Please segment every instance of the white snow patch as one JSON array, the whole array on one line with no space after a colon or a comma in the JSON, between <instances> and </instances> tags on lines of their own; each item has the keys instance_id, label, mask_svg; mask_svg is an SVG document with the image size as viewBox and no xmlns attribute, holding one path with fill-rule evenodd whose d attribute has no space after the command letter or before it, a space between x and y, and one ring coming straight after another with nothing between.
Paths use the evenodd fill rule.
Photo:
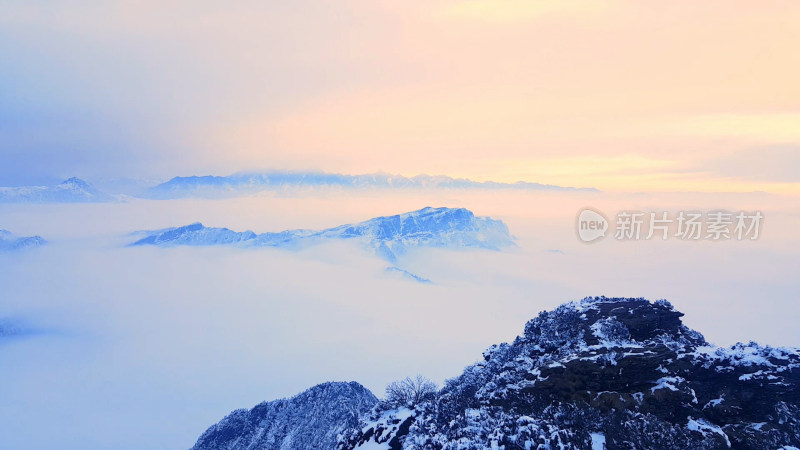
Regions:
<instances>
[{"instance_id":1,"label":"white snow patch","mask_svg":"<svg viewBox=\"0 0 800 450\"><path fill-rule=\"evenodd\" d=\"M727 447L731 448L731 444L729 439L725 432L720 427L715 425L708 422L703 419L698 419L696 420L689 416L689 420L686 427L690 430L699 432L706 436L710 433L714 433L719 435L723 437L726 441Z\"/></svg>"},{"instance_id":2,"label":"white snow patch","mask_svg":"<svg viewBox=\"0 0 800 450\"><path fill-rule=\"evenodd\" d=\"M592 450L606 450L606 439L604 435L600 433L590 433L592 444Z\"/></svg>"},{"instance_id":3,"label":"white snow patch","mask_svg":"<svg viewBox=\"0 0 800 450\"><path fill-rule=\"evenodd\" d=\"M376 442L372 441L368 441L356 447L357 449L362 450L389 450L390 448L388 443L384 443L380 444Z\"/></svg>"},{"instance_id":4,"label":"white snow patch","mask_svg":"<svg viewBox=\"0 0 800 450\"><path fill-rule=\"evenodd\" d=\"M747 374L741 375L739 378L740 381L748 381L754 379L754 378L759 379L776 380L780 377L775 376L763 371L764 370L759 370L759 371Z\"/></svg>"},{"instance_id":5,"label":"white snow patch","mask_svg":"<svg viewBox=\"0 0 800 450\"><path fill-rule=\"evenodd\" d=\"M657 390L664 389L668 389L672 391L680 391L673 383L678 383L684 380L679 377L663 377L655 381L657 385L651 388L651 393L653 393Z\"/></svg>"},{"instance_id":6,"label":"white snow patch","mask_svg":"<svg viewBox=\"0 0 800 450\"><path fill-rule=\"evenodd\" d=\"M703 407L703 409L709 408L710 407L712 408L717 406L724 401L724 394L721 395L721 396L715 399L713 399L707 402Z\"/></svg>"}]
</instances>

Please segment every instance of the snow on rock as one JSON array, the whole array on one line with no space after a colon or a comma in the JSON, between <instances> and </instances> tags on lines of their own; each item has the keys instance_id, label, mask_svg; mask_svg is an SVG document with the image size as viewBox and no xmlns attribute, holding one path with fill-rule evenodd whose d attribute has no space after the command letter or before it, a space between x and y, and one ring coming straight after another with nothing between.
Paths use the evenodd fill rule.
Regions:
<instances>
[{"instance_id":1,"label":"snow on rock","mask_svg":"<svg viewBox=\"0 0 800 450\"><path fill-rule=\"evenodd\" d=\"M131 245L156 245L164 247L182 245L204 246L215 245L228 245L251 241L256 238L256 234L251 231L241 232L235 232L226 228L209 228L204 226L200 223L195 223L186 226L164 229L149 233L146 237L140 239Z\"/></svg>"},{"instance_id":2,"label":"snow on rock","mask_svg":"<svg viewBox=\"0 0 800 450\"><path fill-rule=\"evenodd\" d=\"M275 171L262 173L246 173L227 176L198 176L176 177L149 190L147 197L164 199L186 197L226 197L250 194L267 190L299 188L309 189L320 188L392 189L424 188L429 189L500 189L584 191L597 192L592 188L575 188L527 182L506 183L492 182L480 182L467 179L460 179L443 176L420 175L412 177L381 173L353 175L317 172L284 172Z\"/></svg>"},{"instance_id":3,"label":"snow on rock","mask_svg":"<svg viewBox=\"0 0 800 450\"><path fill-rule=\"evenodd\" d=\"M392 437L396 445L392 449L421 450L486 450L500 448L505 450L610 448L617 449L769 449L800 445L800 357L795 349L763 347L753 343L721 348L707 343L701 334L682 325L681 314L665 301L650 302L644 299L595 297L569 303L542 314L527 323L522 334L511 343L496 344L485 351L483 361L467 367L461 375L446 381L435 400L417 407L404 435L399 428ZM371 441L361 423L340 444L341 450L354 450Z\"/></svg>"},{"instance_id":4,"label":"snow on rock","mask_svg":"<svg viewBox=\"0 0 800 450\"><path fill-rule=\"evenodd\" d=\"M33 186L11 187L0 187L0 203L73 203L96 202L106 202L116 200L113 196L99 190L87 182L79 178L74 177L52 186Z\"/></svg>"},{"instance_id":5,"label":"snow on rock","mask_svg":"<svg viewBox=\"0 0 800 450\"><path fill-rule=\"evenodd\" d=\"M590 433L591 441L591 450L606 450L606 440L604 435L600 433Z\"/></svg>"},{"instance_id":6,"label":"snow on rock","mask_svg":"<svg viewBox=\"0 0 800 450\"><path fill-rule=\"evenodd\" d=\"M407 435L414 418L420 412L404 407L385 410L379 404L368 416L364 417L360 429L351 430L340 438L340 446L361 450L367 450L382 449L395 450L400 448L401 444L400 438Z\"/></svg>"},{"instance_id":7,"label":"snow on rock","mask_svg":"<svg viewBox=\"0 0 800 450\"><path fill-rule=\"evenodd\" d=\"M668 389L672 391L679 391L679 389L675 386L682 381L686 381L678 377L663 377L655 381L656 385L650 389L651 393L656 393L654 392L660 389Z\"/></svg>"},{"instance_id":8,"label":"snow on rock","mask_svg":"<svg viewBox=\"0 0 800 450\"><path fill-rule=\"evenodd\" d=\"M153 245L164 246L187 245L233 245L257 247L261 246L295 248L334 239L353 240L372 250L379 256L393 263L409 248L415 247L482 248L495 250L514 245L506 225L501 221L485 217L476 217L471 211L461 208L435 208L427 207L420 210L392 216L380 217L361 222L318 231L306 230L287 230L282 232L257 234L251 231L237 232L224 228L208 228L199 223L173 228L144 232L144 236L130 245Z\"/></svg>"},{"instance_id":9,"label":"snow on rock","mask_svg":"<svg viewBox=\"0 0 800 450\"><path fill-rule=\"evenodd\" d=\"M688 418L687 428L692 431L697 431L705 436L709 433L714 433L719 435L723 437L726 443L727 447L732 446L727 436L723 430L718 426L714 425L703 419L696 420L690 417Z\"/></svg>"},{"instance_id":10,"label":"snow on rock","mask_svg":"<svg viewBox=\"0 0 800 450\"><path fill-rule=\"evenodd\" d=\"M16 251L41 246L47 243L41 236L31 236L25 237L17 236L6 230L0 230L0 252L5 252Z\"/></svg>"},{"instance_id":11,"label":"snow on rock","mask_svg":"<svg viewBox=\"0 0 800 450\"><path fill-rule=\"evenodd\" d=\"M292 398L261 403L250 410L241 409L233 412L218 423L210 427L198 440L192 450L215 450L219 449L240 450L272 449L281 450L334 449L340 434L348 428L358 425L359 417L369 412L377 402L377 398L368 390L358 383L331 382L315 386Z\"/></svg>"},{"instance_id":12,"label":"snow on rock","mask_svg":"<svg viewBox=\"0 0 800 450\"><path fill-rule=\"evenodd\" d=\"M523 450L580 449L669 450L753 449L758 450L791 449L800 447L800 357L796 349L767 347L752 343L723 348L710 345L701 334L684 326L680 319L682 314L666 301L651 302L644 299L595 297L565 304L532 318L513 342L493 345L483 353L483 361L467 366L460 375L447 381L435 397L408 408L395 409L367 394L361 408L349 408L340 423L334 416L316 417L332 410L330 399L286 400L259 405L251 411L239 410L209 430L199 439L197 449L279 449L300 448L326 450Z\"/></svg>"}]
</instances>

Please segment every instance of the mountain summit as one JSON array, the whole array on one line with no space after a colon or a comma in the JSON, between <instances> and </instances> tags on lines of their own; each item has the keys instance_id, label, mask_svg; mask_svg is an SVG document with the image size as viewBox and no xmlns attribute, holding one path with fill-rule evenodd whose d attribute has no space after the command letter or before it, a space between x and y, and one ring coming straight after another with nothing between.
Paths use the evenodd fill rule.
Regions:
<instances>
[{"instance_id":1,"label":"mountain summit","mask_svg":"<svg viewBox=\"0 0 800 450\"><path fill-rule=\"evenodd\" d=\"M483 353L483 360L466 368L461 375L446 381L439 393L412 406L392 404L390 399L377 401L357 383L317 386L294 398L261 404L251 411L239 410L208 430L200 439L194 450L226 449L411 450L484 450L615 449L633 450L776 449L790 450L800 447L800 350L762 346L752 342L725 348L709 344L701 334L683 325L680 312L665 300L651 302L641 298L591 297L541 313L525 325L523 333L511 343L496 344ZM357 411L363 412L360 421L353 420ZM336 445L330 436L341 433ZM323 411L330 411L325 420L319 419ZM351 411L336 420L340 411Z\"/></svg>"},{"instance_id":2,"label":"mountain summit","mask_svg":"<svg viewBox=\"0 0 800 450\"><path fill-rule=\"evenodd\" d=\"M9 251L13 251L45 245L48 242L40 236L17 236L6 230L0 230L0 252Z\"/></svg>"},{"instance_id":3,"label":"mountain summit","mask_svg":"<svg viewBox=\"0 0 800 450\"><path fill-rule=\"evenodd\" d=\"M378 400L371 392L356 382L330 382L315 386L292 398L261 403L250 410L241 409L233 412L218 423L209 428L198 440L192 450L240 449L254 450L259 449L290 450L331 449L335 448L338 437L346 428L356 426L360 416L371 410Z\"/></svg>"},{"instance_id":4,"label":"mountain summit","mask_svg":"<svg viewBox=\"0 0 800 450\"><path fill-rule=\"evenodd\" d=\"M469 210L462 208L437 208L427 207L416 211L391 216L379 217L355 224L349 224L317 231L300 229L257 234L251 231L236 232L226 228L209 228L197 223L185 226L145 232L145 236L130 245L156 245L160 246L191 245L197 246L214 245L262 246L292 248L338 239L354 240L371 249L378 255L391 262L395 262L398 256L411 247L483 248L498 250L514 243L504 222L486 217L477 217Z\"/></svg>"},{"instance_id":5,"label":"mountain summit","mask_svg":"<svg viewBox=\"0 0 800 450\"><path fill-rule=\"evenodd\" d=\"M114 200L113 196L101 191L80 178L72 177L56 185L44 186L0 187L0 203L72 203L105 202Z\"/></svg>"},{"instance_id":6,"label":"mountain summit","mask_svg":"<svg viewBox=\"0 0 800 450\"><path fill-rule=\"evenodd\" d=\"M595 297L567 304L528 321L522 334L511 344L494 345L484 353L484 360L466 368L460 376L447 381L435 400L410 409L376 410L342 440L339 449L504 449L508 450L549 449L786 449L800 446L800 352L796 349L765 347L752 343L723 348L708 344L701 334L686 327L679 318L683 315L663 300L652 303L644 299Z\"/></svg>"}]
</instances>

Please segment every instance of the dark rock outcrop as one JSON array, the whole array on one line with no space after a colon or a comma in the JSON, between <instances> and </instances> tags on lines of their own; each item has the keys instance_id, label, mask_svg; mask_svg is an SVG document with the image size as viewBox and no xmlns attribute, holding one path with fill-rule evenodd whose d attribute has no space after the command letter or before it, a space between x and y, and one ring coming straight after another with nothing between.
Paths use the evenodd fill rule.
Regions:
<instances>
[{"instance_id":1,"label":"dark rock outcrop","mask_svg":"<svg viewBox=\"0 0 800 450\"><path fill-rule=\"evenodd\" d=\"M512 343L493 346L484 353L484 361L466 368L460 376L447 381L436 400L408 409L375 411L344 437L339 448L467 449L495 449L516 450L561 448L576 449L771 449L800 447L800 352L796 349L766 347L751 343L722 348L708 344L701 334L682 325L679 313L666 301L651 302L641 299L599 297L566 304L527 323L523 334Z\"/></svg>"}]
</instances>

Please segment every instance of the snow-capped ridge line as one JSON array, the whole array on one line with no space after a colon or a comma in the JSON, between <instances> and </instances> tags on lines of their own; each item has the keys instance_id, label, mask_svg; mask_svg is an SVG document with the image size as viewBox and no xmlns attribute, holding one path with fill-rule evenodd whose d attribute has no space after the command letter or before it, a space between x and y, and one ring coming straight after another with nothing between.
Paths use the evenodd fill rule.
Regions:
<instances>
[{"instance_id":1,"label":"snow-capped ridge line","mask_svg":"<svg viewBox=\"0 0 800 450\"><path fill-rule=\"evenodd\" d=\"M521 181L513 182L476 181L464 178L457 178L441 175L427 175L423 174L410 177L399 175L383 173L360 174L356 175L308 171L268 171L259 173L241 173L225 176L206 175L202 176L177 176L148 190L146 197L164 199L197 196L230 196L245 195L267 190L294 188L335 188L358 189L488 189L542 190L565 191L599 192L594 188L571 187Z\"/></svg>"},{"instance_id":2,"label":"snow-capped ridge line","mask_svg":"<svg viewBox=\"0 0 800 450\"><path fill-rule=\"evenodd\" d=\"M118 200L118 198L100 190L84 180L76 177L71 177L56 185L42 186L0 187L0 203L84 203L107 202Z\"/></svg>"},{"instance_id":3,"label":"snow-capped ridge line","mask_svg":"<svg viewBox=\"0 0 800 450\"><path fill-rule=\"evenodd\" d=\"M130 246L155 245L164 247L180 245L207 246L212 245L231 245L253 247L274 247L293 248L334 239L354 240L369 248L379 256L393 263L410 247L480 248L496 250L515 245L506 225L502 221L484 217L478 217L466 208L426 207L419 210L395 215L378 217L354 224L347 224L321 230L296 229L257 234L252 231L237 232L226 228L208 228L197 222L184 226L135 233L144 236L133 242Z\"/></svg>"}]
</instances>

